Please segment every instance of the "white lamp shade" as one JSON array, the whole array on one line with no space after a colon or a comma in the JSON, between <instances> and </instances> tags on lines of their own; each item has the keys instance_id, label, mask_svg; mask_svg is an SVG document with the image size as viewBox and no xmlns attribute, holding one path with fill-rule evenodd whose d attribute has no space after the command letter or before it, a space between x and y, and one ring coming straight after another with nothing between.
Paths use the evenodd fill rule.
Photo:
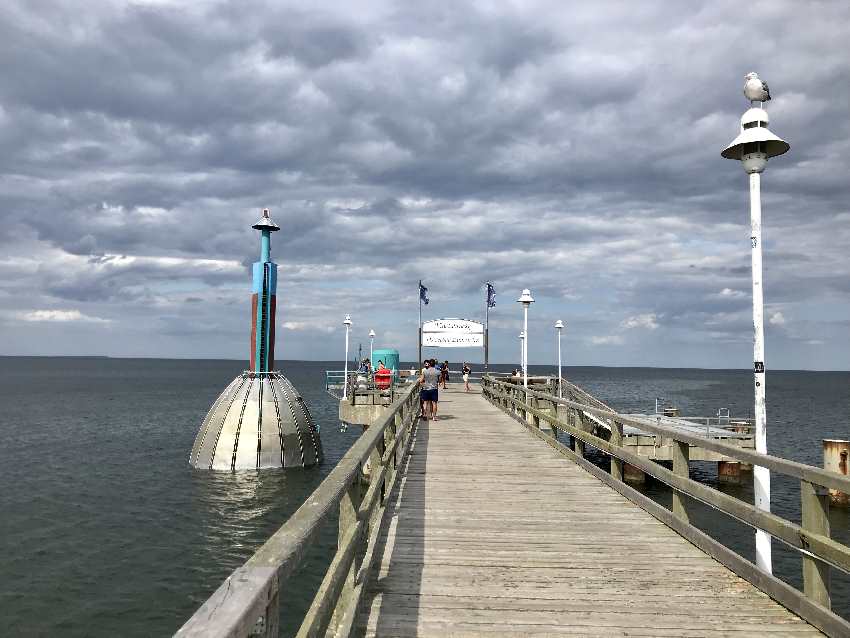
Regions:
<instances>
[{"instance_id":1,"label":"white lamp shade","mask_svg":"<svg viewBox=\"0 0 850 638\"><path fill-rule=\"evenodd\" d=\"M520 297L517 301L521 303L528 304L533 303L534 301L529 289L523 289L522 293Z\"/></svg>"},{"instance_id":2,"label":"white lamp shade","mask_svg":"<svg viewBox=\"0 0 850 638\"><path fill-rule=\"evenodd\" d=\"M767 112L760 108L751 108L742 115L740 133L721 153L722 157L729 159L741 160L744 155L756 152L765 153L768 158L783 154L790 149L790 145L768 129L769 120Z\"/></svg>"}]
</instances>

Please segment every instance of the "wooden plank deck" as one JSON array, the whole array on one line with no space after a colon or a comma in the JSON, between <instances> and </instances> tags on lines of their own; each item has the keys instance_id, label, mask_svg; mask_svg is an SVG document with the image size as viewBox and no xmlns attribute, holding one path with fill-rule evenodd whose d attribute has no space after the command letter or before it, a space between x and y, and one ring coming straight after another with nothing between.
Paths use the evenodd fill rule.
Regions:
<instances>
[{"instance_id":1,"label":"wooden plank deck","mask_svg":"<svg viewBox=\"0 0 850 638\"><path fill-rule=\"evenodd\" d=\"M511 636L572 635L605 636L810 636L822 634L676 534L672 530L556 452L477 394L463 394L459 385L440 391L440 420L421 423L401 479L390 498L366 592L360 633L369 636Z\"/></svg>"}]
</instances>

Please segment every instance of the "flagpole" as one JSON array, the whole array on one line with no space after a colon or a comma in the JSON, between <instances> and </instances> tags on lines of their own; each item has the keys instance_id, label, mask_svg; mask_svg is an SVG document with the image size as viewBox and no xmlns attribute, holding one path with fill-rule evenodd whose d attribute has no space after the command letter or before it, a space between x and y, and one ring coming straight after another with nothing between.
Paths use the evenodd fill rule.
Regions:
<instances>
[{"instance_id":1,"label":"flagpole","mask_svg":"<svg viewBox=\"0 0 850 638\"><path fill-rule=\"evenodd\" d=\"M417 368L421 367L422 361L422 320L421 316L422 310L422 284L420 279L417 294L419 301L419 308L418 331L418 351Z\"/></svg>"},{"instance_id":2,"label":"flagpole","mask_svg":"<svg viewBox=\"0 0 850 638\"><path fill-rule=\"evenodd\" d=\"M485 287L485 324L484 347L484 368L485 372L488 371L489 349L489 320L490 282L486 282Z\"/></svg>"}]
</instances>

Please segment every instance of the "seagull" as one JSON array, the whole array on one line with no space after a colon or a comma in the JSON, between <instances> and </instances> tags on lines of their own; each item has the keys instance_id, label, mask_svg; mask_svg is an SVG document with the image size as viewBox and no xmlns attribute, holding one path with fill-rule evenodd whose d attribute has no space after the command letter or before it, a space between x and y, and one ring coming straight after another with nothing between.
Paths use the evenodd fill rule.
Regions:
<instances>
[{"instance_id":1,"label":"seagull","mask_svg":"<svg viewBox=\"0 0 850 638\"><path fill-rule=\"evenodd\" d=\"M760 79L757 73L751 72L745 76L746 82L744 88L744 96L752 102L765 102L771 99L767 83Z\"/></svg>"}]
</instances>

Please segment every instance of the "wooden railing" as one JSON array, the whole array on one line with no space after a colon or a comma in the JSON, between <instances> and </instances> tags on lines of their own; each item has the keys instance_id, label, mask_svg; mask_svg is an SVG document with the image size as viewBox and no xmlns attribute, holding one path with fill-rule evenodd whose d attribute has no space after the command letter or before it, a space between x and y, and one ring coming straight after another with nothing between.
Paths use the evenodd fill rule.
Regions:
<instances>
[{"instance_id":1,"label":"wooden railing","mask_svg":"<svg viewBox=\"0 0 850 638\"><path fill-rule=\"evenodd\" d=\"M410 384L387 410L385 417L367 429L302 506L242 567L236 569L175 635L180 637L239 638L250 636L278 636L280 592L285 592L309 547L324 523L339 511L339 533L338 548L297 634L301 637L332 635L347 636L354 626L365 579L371 567L374 548L384 509L384 501L396 479L398 467L408 450L419 407L418 384Z\"/></svg>"},{"instance_id":2,"label":"wooden railing","mask_svg":"<svg viewBox=\"0 0 850 638\"><path fill-rule=\"evenodd\" d=\"M830 537L828 488L850 493L850 478L812 466L734 446L665 426L651 425L599 407L599 402L560 399L551 391L540 391L485 376L481 384L485 398L524 424L538 437L669 526L689 541L829 636L850 636L850 622L831 612L829 589L831 567L850 574L850 548ZM689 451L691 447L701 447L799 480L801 489L802 525L795 523L689 478ZM761 570L749 561L691 524L688 512L688 499L694 499L734 519L761 530L801 553L803 566L803 592ZM672 470L632 452L622 445L624 425L630 425L673 441L674 458ZM673 491L672 512L623 482L623 463L628 463L668 485ZM587 444L610 456L610 471L606 472L583 458ZM593 434L588 413L610 426L610 440ZM552 430L570 435L573 446L567 446L541 430L541 423L548 423ZM568 396L586 398L586 392L570 384Z\"/></svg>"}]
</instances>

